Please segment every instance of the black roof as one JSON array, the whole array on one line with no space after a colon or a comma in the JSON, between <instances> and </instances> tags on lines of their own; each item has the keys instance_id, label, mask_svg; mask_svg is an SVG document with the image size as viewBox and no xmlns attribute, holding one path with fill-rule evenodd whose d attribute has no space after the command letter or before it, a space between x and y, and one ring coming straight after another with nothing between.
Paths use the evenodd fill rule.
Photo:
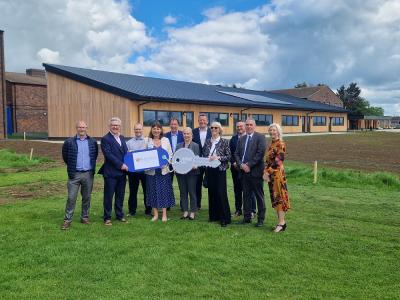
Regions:
<instances>
[{"instance_id":1,"label":"black roof","mask_svg":"<svg viewBox=\"0 0 400 300\"><path fill-rule=\"evenodd\" d=\"M188 82L163 79L95 70L50 64L43 64L47 72L51 72L111 93L133 100L178 103L232 106L247 108L271 108L314 111L337 112L348 112L346 109L282 94L264 91L257 91L240 88L235 88Z\"/></svg>"}]
</instances>

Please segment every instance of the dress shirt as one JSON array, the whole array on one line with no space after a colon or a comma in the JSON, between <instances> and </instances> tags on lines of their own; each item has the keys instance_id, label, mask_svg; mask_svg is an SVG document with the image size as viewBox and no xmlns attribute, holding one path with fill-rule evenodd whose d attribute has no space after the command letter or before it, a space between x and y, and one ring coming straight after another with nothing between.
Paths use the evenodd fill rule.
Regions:
<instances>
[{"instance_id":1,"label":"dress shirt","mask_svg":"<svg viewBox=\"0 0 400 300\"><path fill-rule=\"evenodd\" d=\"M84 139L81 139L77 134L76 138L77 146L78 146L77 161L76 170L79 171L87 171L91 170L88 139L86 135Z\"/></svg>"},{"instance_id":2,"label":"dress shirt","mask_svg":"<svg viewBox=\"0 0 400 300\"><path fill-rule=\"evenodd\" d=\"M201 145L203 148L207 137L207 127L204 129L199 128L199 132L201 144Z\"/></svg>"},{"instance_id":3,"label":"dress shirt","mask_svg":"<svg viewBox=\"0 0 400 300\"><path fill-rule=\"evenodd\" d=\"M252 137L253 133L252 134L248 135L250 134L247 134L245 146L243 155L242 160L243 163L244 161L244 160L246 153L247 148L250 141Z\"/></svg>"},{"instance_id":4,"label":"dress shirt","mask_svg":"<svg viewBox=\"0 0 400 300\"><path fill-rule=\"evenodd\" d=\"M142 150L146 149L146 142L143 136L139 136L141 137L134 137L127 142L128 151L133 151Z\"/></svg>"},{"instance_id":5,"label":"dress shirt","mask_svg":"<svg viewBox=\"0 0 400 300\"><path fill-rule=\"evenodd\" d=\"M121 144L122 146L121 141L118 133L117 135L113 134L110 130L111 135L113 135L113 136L117 142L121 147Z\"/></svg>"},{"instance_id":6,"label":"dress shirt","mask_svg":"<svg viewBox=\"0 0 400 300\"><path fill-rule=\"evenodd\" d=\"M174 133L171 130L171 138L172 146L171 144L172 148L172 151L175 152L177 144L178 134L178 132Z\"/></svg>"},{"instance_id":7,"label":"dress shirt","mask_svg":"<svg viewBox=\"0 0 400 300\"><path fill-rule=\"evenodd\" d=\"M215 154L213 153L215 150L216 144L220 141L220 137L218 137L218 138L214 140L212 139L211 138L212 143L209 156L211 156Z\"/></svg>"}]
</instances>

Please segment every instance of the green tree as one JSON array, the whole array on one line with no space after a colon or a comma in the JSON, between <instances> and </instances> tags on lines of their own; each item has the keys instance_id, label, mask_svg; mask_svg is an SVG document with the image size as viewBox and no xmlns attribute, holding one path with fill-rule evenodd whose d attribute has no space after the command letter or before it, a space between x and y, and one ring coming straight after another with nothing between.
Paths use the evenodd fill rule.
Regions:
<instances>
[{"instance_id":1,"label":"green tree","mask_svg":"<svg viewBox=\"0 0 400 300\"><path fill-rule=\"evenodd\" d=\"M364 98L360 96L361 90L357 85L357 83L352 82L347 88L343 85L338 89L336 94L343 102L345 108L351 111L351 113L355 114L368 115L383 116L384 112L383 108L377 107L371 107L368 101Z\"/></svg>"}]
</instances>

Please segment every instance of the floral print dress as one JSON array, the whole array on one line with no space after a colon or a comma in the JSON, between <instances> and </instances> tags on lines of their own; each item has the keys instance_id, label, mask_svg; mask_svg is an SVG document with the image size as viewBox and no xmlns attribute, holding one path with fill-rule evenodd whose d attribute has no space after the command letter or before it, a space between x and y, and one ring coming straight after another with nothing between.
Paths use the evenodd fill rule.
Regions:
<instances>
[{"instance_id":1,"label":"floral print dress","mask_svg":"<svg viewBox=\"0 0 400 300\"><path fill-rule=\"evenodd\" d=\"M290 208L290 204L285 173L283 163L285 155L286 149L285 143L279 139L272 142L265 154L265 167L264 172L270 175L269 189L272 206L276 211L282 211L286 212Z\"/></svg>"}]
</instances>

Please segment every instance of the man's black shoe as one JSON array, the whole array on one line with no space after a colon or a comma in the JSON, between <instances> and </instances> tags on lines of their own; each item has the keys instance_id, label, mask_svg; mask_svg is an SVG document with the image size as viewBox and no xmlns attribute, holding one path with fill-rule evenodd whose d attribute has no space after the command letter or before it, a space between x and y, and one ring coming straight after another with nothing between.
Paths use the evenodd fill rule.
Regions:
<instances>
[{"instance_id":1,"label":"man's black shoe","mask_svg":"<svg viewBox=\"0 0 400 300\"><path fill-rule=\"evenodd\" d=\"M263 226L263 222L260 222L260 221L256 223L255 226L256 227L262 227Z\"/></svg>"}]
</instances>

